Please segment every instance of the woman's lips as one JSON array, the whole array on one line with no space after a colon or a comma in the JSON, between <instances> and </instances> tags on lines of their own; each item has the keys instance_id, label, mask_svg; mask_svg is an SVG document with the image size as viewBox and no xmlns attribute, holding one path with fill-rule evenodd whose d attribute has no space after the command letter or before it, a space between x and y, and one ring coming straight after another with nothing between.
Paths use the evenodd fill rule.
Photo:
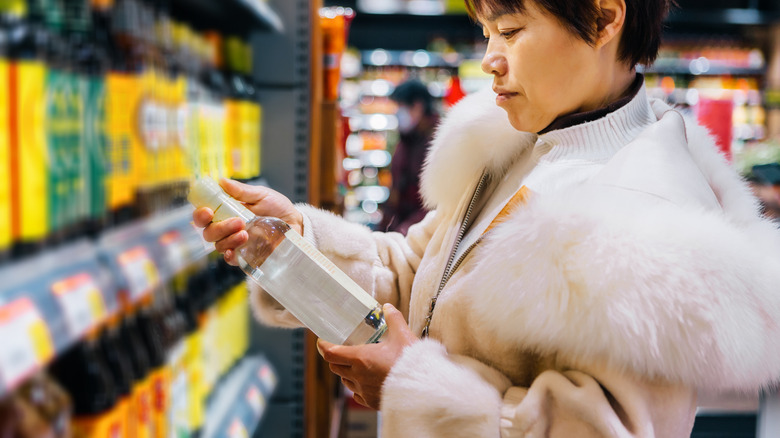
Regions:
<instances>
[{"instance_id":1,"label":"woman's lips","mask_svg":"<svg viewBox=\"0 0 780 438\"><path fill-rule=\"evenodd\" d=\"M518 93L508 92L499 92L501 93L497 93L496 99L496 103L499 104L503 103L518 95Z\"/></svg>"}]
</instances>

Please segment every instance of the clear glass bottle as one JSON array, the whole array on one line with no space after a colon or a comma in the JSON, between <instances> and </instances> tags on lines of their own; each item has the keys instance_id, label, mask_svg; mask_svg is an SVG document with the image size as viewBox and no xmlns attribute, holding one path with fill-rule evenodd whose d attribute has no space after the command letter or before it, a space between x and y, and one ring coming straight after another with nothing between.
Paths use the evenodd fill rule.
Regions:
<instances>
[{"instance_id":1,"label":"clear glass bottle","mask_svg":"<svg viewBox=\"0 0 780 438\"><path fill-rule=\"evenodd\" d=\"M336 344L353 345L377 342L387 329L380 304L285 222L276 218L255 216L242 204L225 193L214 180L199 177L190 188L189 201L197 207L207 207L214 211L214 222L238 216L245 221L250 240L236 250L239 267L300 321L322 339Z\"/></svg>"}]
</instances>

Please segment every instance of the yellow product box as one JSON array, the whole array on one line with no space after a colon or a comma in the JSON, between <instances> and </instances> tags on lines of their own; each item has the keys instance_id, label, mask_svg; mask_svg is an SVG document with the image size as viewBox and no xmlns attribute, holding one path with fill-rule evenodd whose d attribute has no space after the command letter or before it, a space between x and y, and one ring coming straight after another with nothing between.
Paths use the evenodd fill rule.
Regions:
<instances>
[{"instance_id":1,"label":"yellow product box","mask_svg":"<svg viewBox=\"0 0 780 438\"><path fill-rule=\"evenodd\" d=\"M130 409L134 415L133 421L135 430L135 438L149 438L153 437L152 388L152 383L151 376L147 376L143 381L137 383L133 386L131 404Z\"/></svg>"},{"instance_id":2,"label":"yellow product box","mask_svg":"<svg viewBox=\"0 0 780 438\"><path fill-rule=\"evenodd\" d=\"M140 79L136 75L120 73L109 73L106 80L106 111L107 145L106 157L108 162L106 172L106 188L107 206L111 211L134 203L137 179L136 170L137 163L134 151L138 149L139 140L136 126L137 108L141 94Z\"/></svg>"},{"instance_id":3,"label":"yellow product box","mask_svg":"<svg viewBox=\"0 0 780 438\"><path fill-rule=\"evenodd\" d=\"M9 64L9 92L11 96L10 113L11 194L12 230L14 240L21 242L34 242L42 240L48 233L50 189L49 182L49 153L46 132L46 92L45 88L47 69L43 63L36 61L20 61Z\"/></svg>"},{"instance_id":4,"label":"yellow product box","mask_svg":"<svg viewBox=\"0 0 780 438\"><path fill-rule=\"evenodd\" d=\"M244 173L244 150L242 142L243 137L244 121L243 102L235 100L225 100L225 113L226 115L224 145L226 154L225 159L228 170L227 177L240 179L245 178Z\"/></svg>"},{"instance_id":5,"label":"yellow product box","mask_svg":"<svg viewBox=\"0 0 780 438\"><path fill-rule=\"evenodd\" d=\"M172 179L175 181L188 181L193 172L189 164L188 155L188 141L189 119L186 98L186 80L182 77L177 77L170 85L169 119L168 120L171 138L170 153Z\"/></svg>"},{"instance_id":6,"label":"yellow product box","mask_svg":"<svg viewBox=\"0 0 780 438\"><path fill-rule=\"evenodd\" d=\"M166 365L154 371L150 377L152 386L152 400L151 404L152 418L152 429L154 437L168 437L169 423L170 396L171 380L171 369Z\"/></svg>"},{"instance_id":7,"label":"yellow product box","mask_svg":"<svg viewBox=\"0 0 780 438\"><path fill-rule=\"evenodd\" d=\"M11 175L10 152L9 107L10 103L9 88L9 65L6 59L0 59L0 84L4 84L0 89L0 252L7 250L10 246L12 240L11 223Z\"/></svg>"},{"instance_id":8,"label":"yellow product box","mask_svg":"<svg viewBox=\"0 0 780 438\"><path fill-rule=\"evenodd\" d=\"M205 409L206 399L208 395L204 383L203 345L202 332L199 330L187 337L185 344L185 364L188 376L188 421L191 432L200 429L203 425L205 421Z\"/></svg>"},{"instance_id":9,"label":"yellow product box","mask_svg":"<svg viewBox=\"0 0 780 438\"><path fill-rule=\"evenodd\" d=\"M73 419L71 424L73 437L80 438L121 438L126 431L123 426L121 407L119 405L104 414L86 417L77 417Z\"/></svg>"}]
</instances>

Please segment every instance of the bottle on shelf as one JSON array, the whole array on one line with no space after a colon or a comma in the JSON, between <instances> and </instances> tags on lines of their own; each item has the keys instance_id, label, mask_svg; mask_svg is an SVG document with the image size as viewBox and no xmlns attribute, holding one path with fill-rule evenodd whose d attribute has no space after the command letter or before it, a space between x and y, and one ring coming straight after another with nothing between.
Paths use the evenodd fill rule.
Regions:
<instances>
[{"instance_id":1,"label":"bottle on shelf","mask_svg":"<svg viewBox=\"0 0 780 438\"><path fill-rule=\"evenodd\" d=\"M53 375L57 380L69 393L73 401L73 411L74 417L72 423L74 436L93 437L108 437L121 436L126 424L121 412L119 402L119 393L108 365L103 359L95 333L91 333L87 338L73 347L69 351L57 358L50 368Z\"/></svg>"},{"instance_id":2,"label":"bottle on shelf","mask_svg":"<svg viewBox=\"0 0 780 438\"><path fill-rule=\"evenodd\" d=\"M136 431L135 422L135 415L132 409L133 395L133 386L136 379L130 361L130 357L126 346L123 342L121 335L121 322L118 315L111 316L99 340L100 347L103 359L107 365L118 391L118 411L123 424L124 436L135 436Z\"/></svg>"},{"instance_id":3,"label":"bottle on shelf","mask_svg":"<svg viewBox=\"0 0 780 438\"><path fill-rule=\"evenodd\" d=\"M246 229L249 234L249 242L236 249L240 268L318 336L332 343L351 345L377 342L385 332L386 326L381 306L366 292L281 219L267 217L257 217L239 202L227 195L213 179L200 178L192 185L189 197L191 203L197 207L208 207L214 211L216 221L239 217L246 222Z\"/></svg>"},{"instance_id":4,"label":"bottle on shelf","mask_svg":"<svg viewBox=\"0 0 780 438\"><path fill-rule=\"evenodd\" d=\"M16 0L4 16L4 25L8 39L9 70L8 77L9 105L9 125L11 196L11 227L14 256L23 256L41 250L49 235L50 197L52 190L49 183L49 149L47 141L45 118L46 84L47 69L45 58L48 37L44 23L42 7L36 0Z\"/></svg>"}]
</instances>

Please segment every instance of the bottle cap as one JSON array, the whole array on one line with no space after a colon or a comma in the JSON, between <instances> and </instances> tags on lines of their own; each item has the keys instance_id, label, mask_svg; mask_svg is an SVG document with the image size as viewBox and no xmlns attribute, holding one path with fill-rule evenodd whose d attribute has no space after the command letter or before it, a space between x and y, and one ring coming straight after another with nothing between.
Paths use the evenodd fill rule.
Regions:
<instances>
[{"instance_id":1,"label":"bottle cap","mask_svg":"<svg viewBox=\"0 0 780 438\"><path fill-rule=\"evenodd\" d=\"M214 213L214 221L221 221L234 217L238 217L247 222L256 216L241 203L228 195L213 179L204 177L199 177L191 184L188 199L191 204L197 208L204 207L210 208Z\"/></svg>"}]
</instances>

